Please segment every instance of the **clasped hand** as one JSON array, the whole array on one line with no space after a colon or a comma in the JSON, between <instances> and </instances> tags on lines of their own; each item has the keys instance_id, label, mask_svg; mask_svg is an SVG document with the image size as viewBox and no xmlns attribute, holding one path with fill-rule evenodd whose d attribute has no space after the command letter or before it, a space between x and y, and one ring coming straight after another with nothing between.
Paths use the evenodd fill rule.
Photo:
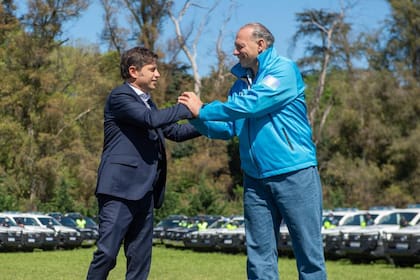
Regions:
<instances>
[{"instance_id":1,"label":"clasped hand","mask_svg":"<svg viewBox=\"0 0 420 280\"><path fill-rule=\"evenodd\" d=\"M203 104L199 97L193 92L183 92L178 98L178 103L184 104L191 112L194 117L197 117L199 114L199 112Z\"/></svg>"}]
</instances>

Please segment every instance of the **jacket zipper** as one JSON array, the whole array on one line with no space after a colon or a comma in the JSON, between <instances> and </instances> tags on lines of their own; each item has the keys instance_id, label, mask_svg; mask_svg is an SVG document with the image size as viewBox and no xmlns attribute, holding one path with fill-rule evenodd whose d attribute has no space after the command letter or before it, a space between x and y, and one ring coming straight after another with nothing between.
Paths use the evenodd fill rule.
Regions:
<instances>
[{"instance_id":1,"label":"jacket zipper","mask_svg":"<svg viewBox=\"0 0 420 280\"><path fill-rule=\"evenodd\" d=\"M246 119L247 126L248 132L248 140L250 155L251 160L257 171L260 176L262 174L261 169L257 161L253 151L252 148L251 140L250 133L251 135L250 124L250 120L248 119ZM253 78L249 70L248 70L246 74L247 87L249 91L250 90L253 83Z\"/></svg>"}]
</instances>

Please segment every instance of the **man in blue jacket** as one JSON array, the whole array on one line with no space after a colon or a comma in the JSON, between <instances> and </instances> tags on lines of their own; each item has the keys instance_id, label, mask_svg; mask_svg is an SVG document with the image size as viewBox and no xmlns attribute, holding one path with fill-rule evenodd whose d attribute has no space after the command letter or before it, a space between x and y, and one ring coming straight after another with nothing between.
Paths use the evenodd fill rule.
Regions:
<instances>
[{"instance_id":1,"label":"man in blue jacket","mask_svg":"<svg viewBox=\"0 0 420 280\"><path fill-rule=\"evenodd\" d=\"M196 118L191 121L200 132L210 138L229 139L235 136L239 137L241 165L244 175L244 209L246 232L247 256L247 269L248 279L278 279L278 255L277 244L281 219L286 222L291 236L300 280L326 280L326 275L321 232L322 222L322 190L317 169L316 150L312 140L311 128L307 118L304 90L305 86L300 73L295 63L277 54L273 46L274 38L270 31L260 23L249 23L240 29L236 37L234 54L240 61L230 71L238 78L231 89L226 102L215 101L204 105L194 93L188 92L179 97L179 102L188 106Z\"/></svg>"},{"instance_id":2,"label":"man in blue jacket","mask_svg":"<svg viewBox=\"0 0 420 280\"><path fill-rule=\"evenodd\" d=\"M135 47L122 54L120 66L121 77L125 80L124 84L113 89L106 101L104 112L104 143L102 156L98 171L98 176L96 192L99 208L99 239L97 243L97 248L89 268L87 279L106 279L110 270L114 268L121 244L124 243L124 250L127 262L126 279L142 280L147 278L150 269L153 232L153 208L160 208L163 202L166 178L166 169L165 138L175 141L182 141L196 137L200 135L191 124L176 124L178 120L192 118L191 113L185 105L179 104L159 111L151 99L150 93L155 87L160 75L157 68L157 55L145 48Z\"/></svg>"}]
</instances>

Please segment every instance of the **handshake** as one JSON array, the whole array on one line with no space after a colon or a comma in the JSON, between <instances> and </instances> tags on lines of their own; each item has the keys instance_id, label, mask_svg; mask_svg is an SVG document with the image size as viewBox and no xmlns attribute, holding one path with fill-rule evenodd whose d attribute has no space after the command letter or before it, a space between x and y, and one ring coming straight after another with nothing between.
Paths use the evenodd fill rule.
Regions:
<instances>
[{"instance_id":1,"label":"handshake","mask_svg":"<svg viewBox=\"0 0 420 280\"><path fill-rule=\"evenodd\" d=\"M203 104L199 97L193 92L183 92L178 98L178 103L183 104L189 109L194 117L197 117L199 114L199 112Z\"/></svg>"}]
</instances>

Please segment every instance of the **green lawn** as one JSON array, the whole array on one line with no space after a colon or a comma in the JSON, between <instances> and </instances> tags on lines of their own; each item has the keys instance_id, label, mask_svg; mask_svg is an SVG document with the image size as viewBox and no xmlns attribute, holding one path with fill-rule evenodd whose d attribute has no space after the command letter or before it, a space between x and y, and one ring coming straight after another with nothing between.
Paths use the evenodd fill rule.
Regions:
<instances>
[{"instance_id":1,"label":"green lawn","mask_svg":"<svg viewBox=\"0 0 420 280\"><path fill-rule=\"evenodd\" d=\"M150 280L246 280L245 266L246 256L242 254L202 253L194 252L189 250L169 249L156 245L153 250L153 256ZM38 251L31 253L0 253L0 279L5 280L69 280L84 279L91 259L94 248L89 249L80 249L65 251ZM327 268L329 280L420 280L420 266L418 265L414 268L396 268L391 265L383 263L370 265L353 265L343 259L342 261L327 261ZM294 259L280 258L279 265L281 280L296 280L297 276ZM111 272L109 279L120 280L124 279L125 263L123 252L118 257L117 267Z\"/></svg>"}]
</instances>

